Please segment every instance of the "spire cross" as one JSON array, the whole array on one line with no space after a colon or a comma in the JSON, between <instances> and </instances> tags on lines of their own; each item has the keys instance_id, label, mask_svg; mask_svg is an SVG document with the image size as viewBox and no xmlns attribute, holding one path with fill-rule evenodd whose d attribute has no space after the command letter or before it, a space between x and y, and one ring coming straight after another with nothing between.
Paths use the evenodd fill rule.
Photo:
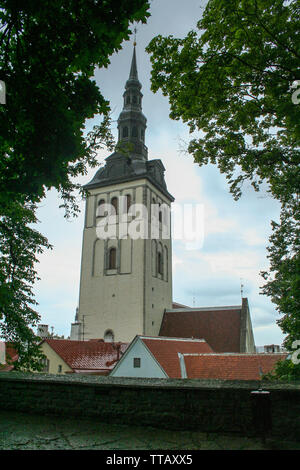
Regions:
<instances>
[{"instance_id":1,"label":"spire cross","mask_svg":"<svg viewBox=\"0 0 300 470\"><path fill-rule=\"evenodd\" d=\"M134 31L134 46L136 46L136 37L137 29L135 26Z\"/></svg>"}]
</instances>

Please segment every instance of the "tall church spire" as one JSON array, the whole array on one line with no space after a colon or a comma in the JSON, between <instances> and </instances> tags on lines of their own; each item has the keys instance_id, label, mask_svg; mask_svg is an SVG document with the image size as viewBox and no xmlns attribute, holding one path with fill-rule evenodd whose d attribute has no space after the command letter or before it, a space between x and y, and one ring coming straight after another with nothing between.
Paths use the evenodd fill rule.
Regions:
<instances>
[{"instance_id":1,"label":"tall church spire","mask_svg":"<svg viewBox=\"0 0 300 470\"><path fill-rule=\"evenodd\" d=\"M136 54L136 43L134 43L133 53L131 63L129 77L125 85L125 90L123 96L123 109L118 120L118 129L119 133L118 138L119 147L125 147L132 155L135 158L143 160L147 160L148 151L145 142L146 118L142 112L142 95L141 90L142 86L138 78Z\"/></svg>"},{"instance_id":2,"label":"tall church spire","mask_svg":"<svg viewBox=\"0 0 300 470\"><path fill-rule=\"evenodd\" d=\"M134 43L133 57L132 58L131 67L130 71L129 80L137 80L138 82L137 62L136 64L136 51L135 44L137 43Z\"/></svg>"}]
</instances>

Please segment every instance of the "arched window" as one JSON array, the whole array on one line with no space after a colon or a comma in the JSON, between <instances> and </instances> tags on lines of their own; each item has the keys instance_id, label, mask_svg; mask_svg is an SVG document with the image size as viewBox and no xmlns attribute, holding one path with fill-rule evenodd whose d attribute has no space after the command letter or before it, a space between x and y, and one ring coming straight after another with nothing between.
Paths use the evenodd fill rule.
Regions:
<instances>
[{"instance_id":1,"label":"arched window","mask_svg":"<svg viewBox=\"0 0 300 470\"><path fill-rule=\"evenodd\" d=\"M144 141L145 134L143 129L141 129L141 140Z\"/></svg>"},{"instance_id":2,"label":"arched window","mask_svg":"<svg viewBox=\"0 0 300 470\"><path fill-rule=\"evenodd\" d=\"M114 208L115 212L113 215L117 215L118 213L118 199L117 197L113 197L111 200L111 204Z\"/></svg>"},{"instance_id":3,"label":"arched window","mask_svg":"<svg viewBox=\"0 0 300 470\"><path fill-rule=\"evenodd\" d=\"M128 194L126 196L126 208L127 214L131 205L131 196L132 195Z\"/></svg>"},{"instance_id":4,"label":"arched window","mask_svg":"<svg viewBox=\"0 0 300 470\"><path fill-rule=\"evenodd\" d=\"M162 211L161 204L159 204L159 221L161 224L162 220Z\"/></svg>"},{"instance_id":5,"label":"arched window","mask_svg":"<svg viewBox=\"0 0 300 470\"><path fill-rule=\"evenodd\" d=\"M138 137L138 131L137 127L134 126L132 129L132 137Z\"/></svg>"},{"instance_id":6,"label":"arched window","mask_svg":"<svg viewBox=\"0 0 300 470\"><path fill-rule=\"evenodd\" d=\"M158 263L157 269L158 267L158 272L161 276L163 273L163 254L160 252L158 252L158 261L157 265Z\"/></svg>"},{"instance_id":7,"label":"arched window","mask_svg":"<svg viewBox=\"0 0 300 470\"><path fill-rule=\"evenodd\" d=\"M104 341L107 342L114 342L114 334L112 330L106 330L104 336Z\"/></svg>"},{"instance_id":8,"label":"arched window","mask_svg":"<svg viewBox=\"0 0 300 470\"><path fill-rule=\"evenodd\" d=\"M156 240L153 239L152 242L152 254L151 252L152 258L152 276L156 277L157 275L157 245Z\"/></svg>"},{"instance_id":9,"label":"arched window","mask_svg":"<svg viewBox=\"0 0 300 470\"><path fill-rule=\"evenodd\" d=\"M126 100L126 104L130 104L130 97L131 96L127 95Z\"/></svg>"},{"instance_id":10,"label":"arched window","mask_svg":"<svg viewBox=\"0 0 300 470\"><path fill-rule=\"evenodd\" d=\"M126 125L123 129L122 137L124 138L128 137L128 128Z\"/></svg>"},{"instance_id":11,"label":"arched window","mask_svg":"<svg viewBox=\"0 0 300 470\"><path fill-rule=\"evenodd\" d=\"M165 245L164 250L164 280L168 281L168 249Z\"/></svg>"},{"instance_id":12,"label":"arched window","mask_svg":"<svg viewBox=\"0 0 300 470\"><path fill-rule=\"evenodd\" d=\"M135 95L133 95L133 104L137 104L137 96Z\"/></svg>"},{"instance_id":13,"label":"arched window","mask_svg":"<svg viewBox=\"0 0 300 470\"><path fill-rule=\"evenodd\" d=\"M104 206L106 201L104 199L100 199L102 200L99 200L96 214L97 217L103 217L104 215Z\"/></svg>"},{"instance_id":14,"label":"arched window","mask_svg":"<svg viewBox=\"0 0 300 470\"><path fill-rule=\"evenodd\" d=\"M108 268L111 269L116 269L116 248L110 248L109 253Z\"/></svg>"}]
</instances>

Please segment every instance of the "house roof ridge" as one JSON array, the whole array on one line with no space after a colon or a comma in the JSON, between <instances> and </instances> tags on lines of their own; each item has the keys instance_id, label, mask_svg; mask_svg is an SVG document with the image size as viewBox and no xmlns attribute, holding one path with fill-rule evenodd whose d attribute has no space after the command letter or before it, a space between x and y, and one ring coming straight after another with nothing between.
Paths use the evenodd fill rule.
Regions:
<instances>
[{"instance_id":1,"label":"house roof ridge","mask_svg":"<svg viewBox=\"0 0 300 470\"><path fill-rule=\"evenodd\" d=\"M141 338L139 339L147 339L172 341L196 342L206 342L204 338L198 339L200 338L186 338L176 337L158 336L153 336L137 335Z\"/></svg>"},{"instance_id":2,"label":"house roof ridge","mask_svg":"<svg viewBox=\"0 0 300 470\"><path fill-rule=\"evenodd\" d=\"M214 352L210 353L181 353L185 356L213 356L227 356L225 357L232 356L239 356L244 357L257 356L262 357L271 356L273 357L278 355L281 356L288 355L288 353L286 352L266 353L255 353L247 352L233 353L227 352L219 353Z\"/></svg>"},{"instance_id":3,"label":"house roof ridge","mask_svg":"<svg viewBox=\"0 0 300 470\"><path fill-rule=\"evenodd\" d=\"M195 311L210 311L208 310L216 311L225 310L223 311L230 310L240 310L242 309L242 305L237 305L239 306L225 306L205 307L198 307L192 308L188 307L184 308L176 308L166 309L166 312L173 312L188 311L186 312Z\"/></svg>"}]
</instances>

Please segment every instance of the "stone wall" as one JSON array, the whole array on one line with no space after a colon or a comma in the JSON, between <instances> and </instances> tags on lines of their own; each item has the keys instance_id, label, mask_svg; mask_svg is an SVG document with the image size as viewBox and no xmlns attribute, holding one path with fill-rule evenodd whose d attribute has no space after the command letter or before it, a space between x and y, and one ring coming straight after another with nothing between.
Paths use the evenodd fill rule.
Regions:
<instances>
[{"instance_id":1,"label":"stone wall","mask_svg":"<svg viewBox=\"0 0 300 470\"><path fill-rule=\"evenodd\" d=\"M252 403L250 393L262 386L262 382L238 382L197 380L155 379L134 379L92 376L65 375L61 376L38 374L25 374L14 372L1 372L0 377L0 401L2 409L41 414L49 414L87 417L113 423L141 425L170 429L195 430L210 432L235 432L247 436L255 436L255 429L252 422ZM289 384L266 384L263 389L270 391L272 419L272 435L300 441L300 386Z\"/></svg>"}]
</instances>

